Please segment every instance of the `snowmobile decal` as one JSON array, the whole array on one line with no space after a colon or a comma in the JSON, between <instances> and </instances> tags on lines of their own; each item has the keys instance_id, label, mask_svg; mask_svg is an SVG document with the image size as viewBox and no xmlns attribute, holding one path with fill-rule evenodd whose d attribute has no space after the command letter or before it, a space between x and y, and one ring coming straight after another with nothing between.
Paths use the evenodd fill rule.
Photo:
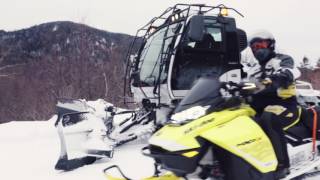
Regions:
<instances>
[{"instance_id":1,"label":"snowmobile decal","mask_svg":"<svg viewBox=\"0 0 320 180\"><path fill-rule=\"evenodd\" d=\"M178 151L190 149L194 148L198 148L200 145L194 137L198 136L214 127L225 123L239 116L243 115L247 115L251 116L255 114L254 110L248 107L244 106L244 108L237 110L228 110L220 112L211 113L201 118L196 121L193 121L182 126L178 126L170 125L164 127L153 135L149 141L149 142L170 151ZM206 124L206 127L201 125ZM219 119L216 118L219 117Z\"/></svg>"},{"instance_id":2,"label":"snowmobile decal","mask_svg":"<svg viewBox=\"0 0 320 180\"><path fill-rule=\"evenodd\" d=\"M289 128L294 126L295 125L300 121L301 117L301 113L302 111L300 106L298 109L298 116L296 120L291 124L284 128L282 129L286 130L289 129Z\"/></svg>"},{"instance_id":3,"label":"snowmobile decal","mask_svg":"<svg viewBox=\"0 0 320 180\"><path fill-rule=\"evenodd\" d=\"M209 140L220 147L225 149L242 158L251 164L259 170L264 173L276 170L277 162L272 145L270 141L262 130L251 118L244 116L240 116L225 124L223 124L203 133L201 136Z\"/></svg>"},{"instance_id":4,"label":"snowmobile decal","mask_svg":"<svg viewBox=\"0 0 320 180\"><path fill-rule=\"evenodd\" d=\"M270 112L276 114L276 115L280 115L282 113L287 110L285 107L278 105L271 105L267 106L264 110L267 112Z\"/></svg>"},{"instance_id":5,"label":"snowmobile decal","mask_svg":"<svg viewBox=\"0 0 320 180\"><path fill-rule=\"evenodd\" d=\"M182 155L190 158L195 156L199 154L199 152L195 151L189 151L191 152L183 153Z\"/></svg>"}]
</instances>

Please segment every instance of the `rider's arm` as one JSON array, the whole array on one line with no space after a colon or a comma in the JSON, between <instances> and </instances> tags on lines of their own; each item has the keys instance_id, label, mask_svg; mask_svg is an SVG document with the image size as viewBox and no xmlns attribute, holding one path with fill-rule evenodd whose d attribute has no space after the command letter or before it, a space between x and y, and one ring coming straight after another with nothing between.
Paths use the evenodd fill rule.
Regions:
<instances>
[{"instance_id":1,"label":"rider's arm","mask_svg":"<svg viewBox=\"0 0 320 180\"><path fill-rule=\"evenodd\" d=\"M276 57L280 59L279 67L274 74L271 75L270 78L272 81L274 86L278 87L282 87L286 88L291 84L300 76L300 72L294 65L294 61L290 56L281 54Z\"/></svg>"}]
</instances>

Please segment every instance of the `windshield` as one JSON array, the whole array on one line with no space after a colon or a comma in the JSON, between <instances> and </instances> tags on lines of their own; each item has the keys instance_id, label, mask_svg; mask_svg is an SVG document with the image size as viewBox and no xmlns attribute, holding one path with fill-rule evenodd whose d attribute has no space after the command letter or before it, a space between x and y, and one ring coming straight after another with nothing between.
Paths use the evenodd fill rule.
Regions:
<instances>
[{"instance_id":1,"label":"windshield","mask_svg":"<svg viewBox=\"0 0 320 180\"><path fill-rule=\"evenodd\" d=\"M185 97L179 104L175 110L175 113L180 112L194 106L205 106L207 105L216 106L224 102L224 100L222 97L220 92L221 84L217 78L215 77L209 76L211 77L201 77L191 89Z\"/></svg>"},{"instance_id":2,"label":"windshield","mask_svg":"<svg viewBox=\"0 0 320 180\"><path fill-rule=\"evenodd\" d=\"M173 34L176 34L179 29L179 23L177 23L169 26L169 28L166 37L168 37L165 41L164 40L167 27L165 27L161 29L156 32L150 37L148 39L141 53L140 58L140 63L139 67L140 71L140 80L145 83L149 85L154 85L154 82L159 78L160 62L161 54L161 50L164 41L164 48L162 52L166 52L169 44L171 43L174 38ZM161 74L160 81L161 82L166 79L167 75L167 74L162 72Z\"/></svg>"},{"instance_id":3,"label":"windshield","mask_svg":"<svg viewBox=\"0 0 320 180\"><path fill-rule=\"evenodd\" d=\"M196 49L204 49L208 50L221 51L223 41L222 32L222 28L220 23L215 19L210 19L208 16L204 21L205 24L204 31L203 39L201 41L197 42L191 39L188 39L187 42L187 48Z\"/></svg>"}]
</instances>

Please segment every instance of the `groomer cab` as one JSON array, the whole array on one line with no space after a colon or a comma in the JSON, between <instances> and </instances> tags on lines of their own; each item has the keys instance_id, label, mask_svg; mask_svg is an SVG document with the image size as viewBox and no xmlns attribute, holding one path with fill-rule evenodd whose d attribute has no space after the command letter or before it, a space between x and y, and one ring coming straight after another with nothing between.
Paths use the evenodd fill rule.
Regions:
<instances>
[{"instance_id":1,"label":"groomer cab","mask_svg":"<svg viewBox=\"0 0 320 180\"><path fill-rule=\"evenodd\" d=\"M178 4L173 7L169 8L158 17L153 18L149 23L137 31L137 34L130 47L127 56L127 65L124 92L133 95L134 102L140 102L147 100L158 105L170 105L175 101L183 98L198 78L202 76L211 75L219 77L221 81L240 81L241 75L240 52L247 47L247 37L245 32L237 27L235 18L228 16L229 11L242 16L237 10L222 5L216 6L207 6L203 4ZM138 49L135 53L134 49Z\"/></svg>"}]
</instances>

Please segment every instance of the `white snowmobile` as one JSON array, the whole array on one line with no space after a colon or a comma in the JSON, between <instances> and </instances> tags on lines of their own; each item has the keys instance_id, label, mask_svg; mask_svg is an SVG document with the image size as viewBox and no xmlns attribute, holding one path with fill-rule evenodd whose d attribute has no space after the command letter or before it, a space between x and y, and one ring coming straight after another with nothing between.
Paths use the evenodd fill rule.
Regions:
<instances>
[{"instance_id":1,"label":"white snowmobile","mask_svg":"<svg viewBox=\"0 0 320 180\"><path fill-rule=\"evenodd\" d=\"M320 106L320 91L318 90L313 89L312 84L304 81L298 81L296 82L297 94L297 99L299 103L305 106Z\"/></svg>"},{"instance_id":2,"label":"white snowmobile","mask_svg":"<svg viewBox=\"0 0 320 180\"><path fill-rule=\"evenodd\" d=\"M150 123L147 117L151 115L151 112L135 111L134 110L130 111L118 110L120 111L115 113L116 109L106 103L105 108L106 114L103 118L100 114L96 113L94 108L89 106L85 100L69 100L61 99L57 105L58 118L55 124L57 126L61 147L59 159L55 166L55 169L67 171L92 163L101 158L112 158L114 148L137 139L144 139L144 136L150 136L154 129L153 123ZM123 117L119 119L115 118L119 115ZM138 124L142 126L135 126Z\"/></svg>"}]
</instances>

